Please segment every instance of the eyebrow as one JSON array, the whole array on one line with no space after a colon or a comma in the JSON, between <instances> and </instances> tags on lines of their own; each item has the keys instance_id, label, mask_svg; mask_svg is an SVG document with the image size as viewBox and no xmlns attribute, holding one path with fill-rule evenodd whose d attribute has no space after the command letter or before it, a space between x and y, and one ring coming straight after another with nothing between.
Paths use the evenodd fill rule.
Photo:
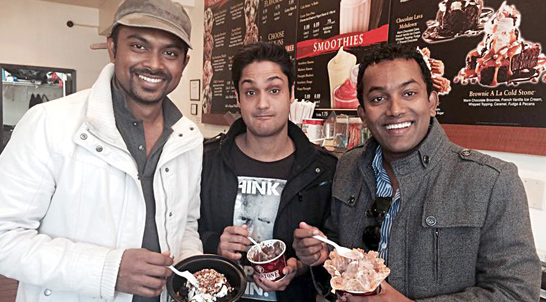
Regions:
<instances>
[{"instance_id":1,"label":"eyebrow","mask_svg":"<svg viewBox=\"0 0 546 302\"><path fill-rule=\"evenodd\" d=\"M272 76L266 79L266 82L270 82L277 79L282 81L282 78L279 76L275 76L277 75L273 76ZM247 83L251 84L255 82L251 79L243 79L240 84L241 85L245 84L243 83Z\"/></svg>"},{"instance_id":2,"label":"eyebrow","mask_svg":"<svg viewBox=\"0 0 546 302\"><path fill-rule=\"evenodd\" d=\"M399 89L414 83L418 84L418 82L416 80L412 79L402 83L395 88ZM367 93L368 94L374 91L384 91L386 90L384 86L371 86Z\"/></svg>"},{"instance_id":3,"label":"eyebrow","mask_svg":"<svg viewBox=\"0 0 546 302\"><path fill-rule=\"evenodd\" d=\"M128 36L127 35L127 39L136 39L144 43L149 43L149 41L145 38L140 35L135 33ZM172 44L168 44L162 48L176 48L182 50L182 46L181 43L170 43Z\"/></svg>"}]
</instances>

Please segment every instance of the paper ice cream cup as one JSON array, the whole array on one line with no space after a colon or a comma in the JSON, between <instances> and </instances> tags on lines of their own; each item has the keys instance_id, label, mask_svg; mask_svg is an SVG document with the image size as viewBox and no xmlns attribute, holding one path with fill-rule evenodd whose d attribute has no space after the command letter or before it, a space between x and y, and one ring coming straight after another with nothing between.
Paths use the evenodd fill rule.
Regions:
<instances>
[{"instance_id":1,"label":"paper ice cream cup","mask_svg":"<svg viewBox=\"0 0 546 302\"><path fill-rule=\"evenodd\" d=\"M267 240L260 243L260 247L265 250L269 247L273 247L277 244L280 248L280 251L274 255L274 257L264 261L260 261L256 260L259 250L257 245L252 246L247 253L247 257L256 272L259 274L260 278L265 278L272 281L279 281L285 277L283 270L286 265L286 261L285 256L286 246L284 242L276 239Z\"/></svg>"}]
</instances>

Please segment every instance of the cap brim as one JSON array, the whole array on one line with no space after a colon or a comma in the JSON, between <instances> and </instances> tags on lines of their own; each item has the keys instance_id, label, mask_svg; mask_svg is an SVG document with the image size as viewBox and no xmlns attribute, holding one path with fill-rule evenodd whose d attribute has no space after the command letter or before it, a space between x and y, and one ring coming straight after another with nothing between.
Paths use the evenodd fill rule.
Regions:
<instances>
[{"instance_id":1,"label":"cap brim","mask_svg":"<svg viewBox=\"0 0 546 302\"><path fill-rule=\"evenodd\" d=\"M184 32L184 31L175 27L169 23L157 18L151 16L140 14L132 14L119 19L115 25L120 24L127 26L145 28L151 28L165 31L170 33L180 38L183 42L187 44L190 49L193 49L189 40L189 34Z\"/></svg>"},{"instance_id":2,"label":"cap brim","mask_svg":"<svg viewBox=\"0 0 546 302\"><path fill-rule=\"evenodd\" d=\"M107 49L107 43L94 43L90 45L90 48L93 50Z\"/></svg>"}]
</instances>

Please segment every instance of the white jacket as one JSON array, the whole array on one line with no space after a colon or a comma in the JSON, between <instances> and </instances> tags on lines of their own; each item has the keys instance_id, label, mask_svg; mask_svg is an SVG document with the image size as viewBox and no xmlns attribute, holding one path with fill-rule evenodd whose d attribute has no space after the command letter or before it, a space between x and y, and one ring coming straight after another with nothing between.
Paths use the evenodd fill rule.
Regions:
<instances>
[{"instance_id":1,"label":"white jacket","mask_svg":"<svg viewBox=\"0 0 546 302\"><path fill-rule=\"evenodd\" d=\"M110 85L115 67L110 63L103 70L92 88L61 99L33 107L19 122L8 145L0 157L0 274L20 281L17 301L116 301L131 301L132 296L114 291L119 266L124 249L141 247L145 223L146 208L140 181L137 177L137 167L115 125ZM156 221L161 251L170 251L176 262L190 255L202 253L202 246L197 230L200 201L200 178L202 162L202 136L195 124L184 116L172 127L174 131L164 146L155 174L153 184L156 203ZM162 296L164 302L167 296L165 290Z\"/></svg>"}]
</instances>

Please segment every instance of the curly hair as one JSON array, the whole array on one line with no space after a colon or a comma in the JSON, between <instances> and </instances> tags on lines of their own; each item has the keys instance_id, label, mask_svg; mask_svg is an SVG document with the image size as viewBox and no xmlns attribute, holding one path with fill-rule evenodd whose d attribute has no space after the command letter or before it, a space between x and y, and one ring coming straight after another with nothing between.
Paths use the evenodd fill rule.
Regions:
<instances>
[{"instance_id":1,"label":"curly hair","mask_svg":"<svg viewBox=\"0 0 546 302\"><path fill-rule=\"evenodd\" d=\"M364 107L364 96L363 87L364 89L363 76L366 69L371 65L379 63L386 60L392 61L399 58L416 61L420 67L427 90L428 96L433 90L433 84L430 70L421 53L416 48L398 44L379 44L371 47L370 51L363 57L359 65L359 69L357 83L357 96L360 106Z\"/></svg>"},{"instance_id":2,"label":"curly hair","mask_svg":"<svg viewBox=\"0 0 546 302\"><path fill-rule=\"evenodd\" d=\"M295 79L293 62L284 47L275 44L263 42L256 42L243 47L237 51L233 58L232 65L232 80L236 90L239 94L239 82L244 68L252 63L257 62L269 61L278 64L283 72L287 77L290 91L292 91Z\"/></svg>"}]
</instances>

